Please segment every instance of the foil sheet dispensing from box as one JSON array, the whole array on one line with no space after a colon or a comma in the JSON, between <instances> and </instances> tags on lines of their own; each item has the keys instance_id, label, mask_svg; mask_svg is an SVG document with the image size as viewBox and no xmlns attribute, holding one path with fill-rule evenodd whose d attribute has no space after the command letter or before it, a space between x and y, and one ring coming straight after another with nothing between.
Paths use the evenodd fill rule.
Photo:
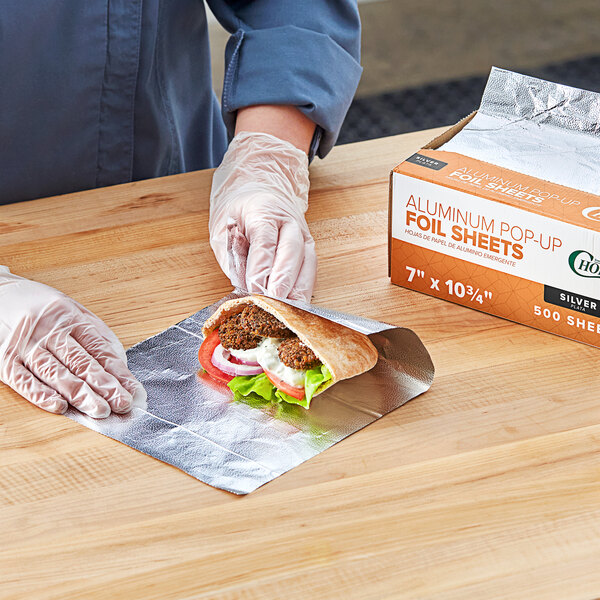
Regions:
<instances>
[{"instance_id":1,"label":"foil sheet dispensing from box","mask_svg":"<svg viewBox=\"0 0 600 600\"><path fill-rule=\"evenodd\" d=\"M434 368L428 352L416 334L410 330L355 316L292 302L299 307L367 334L379 352L379 361L372 370L352 379L339 382L314 399L308 411L296 405L235 401L227 386L217 384L199 370L198 351L202 338L202 325L223 301L247 295L237 291L179 323L131 348L127 353L130 368L148 392L147 407L135 407L129 415L112 415L102 420L95 420L73 409L68 410L67 416L91 429L174 466L201 481L236 494L247 494L333 445L429 389L433 379Z\"/></svg>"},{"instance_id":2,"label":"foil sheet dispensing from box","mask_svg":"<svg viewBox=\"0 0 600 600\"><path fill-rule=\"evenodd\" d=\"M555 83L494 67L491 71L477 114L462 130L439 149L454 152L537 178L596 195L600 194L600 179L597 174L600 163L600 94Z\"/></svg>"}]
</instances>

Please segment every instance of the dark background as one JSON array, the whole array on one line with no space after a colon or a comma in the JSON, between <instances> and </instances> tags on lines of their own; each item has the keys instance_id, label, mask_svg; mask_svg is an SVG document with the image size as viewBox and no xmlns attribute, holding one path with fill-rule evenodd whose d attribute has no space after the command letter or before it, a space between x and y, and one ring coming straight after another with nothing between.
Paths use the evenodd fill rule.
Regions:
<instances>
[{"instance_id":1,"label":"dark background","mask_svg":"<svg viewBox=\"0 0 600 600\"><path fill-rule=\"evenodd\" d=\"M362 49L363 76L355 99L350 109L339 138L339 144L452 124L478 107L487 76L492 65L587 89L600 92L600 0L361 0L359 6L363 26ZM215 88L220 89L222 77L223 47L227 37L214 22L211 28Z\"/></svg>"}]
</instances>

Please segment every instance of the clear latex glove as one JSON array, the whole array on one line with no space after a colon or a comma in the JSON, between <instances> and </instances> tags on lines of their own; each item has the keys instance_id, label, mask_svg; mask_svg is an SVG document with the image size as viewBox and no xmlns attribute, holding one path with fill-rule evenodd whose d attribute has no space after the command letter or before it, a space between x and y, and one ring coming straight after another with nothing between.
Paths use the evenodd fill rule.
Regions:
<instances>
[{"instance_id":1,"label":"clear latex glove","mask_svg":"<svg viewBox=\"0 0 600 600\"><path fill-rule=\"evenodd\" d=\"M146 396L144 389L127 368L127 360L123 346L103 321L72 299L51 287L13 275L7 268L0 266L0 379L25 398L42 409L55 413L65 413L69 404L91 417L104 418L112 412L125 413L131 410L132 404L144 407Z\"/></svg>"},{"instance_id":2,"label":"clear latex glove","mask_svg":"<svg viewBox=\"0 0 600 600\"><path fill-rule=\"evenodd\" d=\"M219 168L214 173L211 194L209 229L211 246L221 267L235 286L249 291L310 302L315 281L317 262L314 242L304 216L308 206L309 177L308 172L308 160L306 154L291 144L269 134L242 132L234 137Z\"/></svg>"}]
</instances>

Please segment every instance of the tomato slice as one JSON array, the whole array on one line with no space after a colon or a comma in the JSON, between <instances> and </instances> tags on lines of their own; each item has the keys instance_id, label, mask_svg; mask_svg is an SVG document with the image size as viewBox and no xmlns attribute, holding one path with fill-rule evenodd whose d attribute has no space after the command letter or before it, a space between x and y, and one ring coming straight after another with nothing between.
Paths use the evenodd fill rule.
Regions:
<instances>
[{"instance_id":1,"label":"tomato slice","mask_svg":"<svg viewBox=\"0 0 600 600\"><path fill-rule=\"evenodd\" d=\"M211 359L215 349L220 342L218 330L213 330L205 339L200 346L198 354L199 361L204 370L214 379L218 381L228 382L232 380L233 376L227 374L219 369L212 363Z\"/></svg>"},{"instance_id":2,"label":"tomato slice","mask_svg":"<svg viewBox=\"0 0 600 600\"><path fill-rule=\"evenodd\" d=\"M265 369L264 371L268 378L274 386L283 392L295 398L300 400L304 398L305 394L305 390L304 386L300 387L296 387L289 384L285 382L279 378L271 372Z\"/></svg>"}]
</instances>

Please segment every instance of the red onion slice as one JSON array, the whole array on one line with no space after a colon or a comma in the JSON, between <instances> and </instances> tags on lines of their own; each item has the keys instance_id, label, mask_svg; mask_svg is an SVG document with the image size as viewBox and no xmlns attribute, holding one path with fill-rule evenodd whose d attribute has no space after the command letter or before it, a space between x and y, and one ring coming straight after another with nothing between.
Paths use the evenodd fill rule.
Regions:
<instances>
[{"instance_id":1,"label":"red onion slice","mask_svg":"<svg viewBox=\"0 0 600 600\"><path fill-rule=\"evenodd\" d=\"M232 362L236 364L240 364L252 366L260 366L258 362L244 358L237 357L233 355L230 355L229 360Z\"/></svg>"},{"instance_id":2,"label":"red onion slice","mask_svg":"<svg viewBox=\"0 0 600 600\"><path fill-rule=\"evenodd\" d=\"M216 346L211 359L213 365L228 375L239 376L257 375L263 372L261 365L234 364L228 360L230 353L220 344Z\"/></svg>"}]
</instances>

